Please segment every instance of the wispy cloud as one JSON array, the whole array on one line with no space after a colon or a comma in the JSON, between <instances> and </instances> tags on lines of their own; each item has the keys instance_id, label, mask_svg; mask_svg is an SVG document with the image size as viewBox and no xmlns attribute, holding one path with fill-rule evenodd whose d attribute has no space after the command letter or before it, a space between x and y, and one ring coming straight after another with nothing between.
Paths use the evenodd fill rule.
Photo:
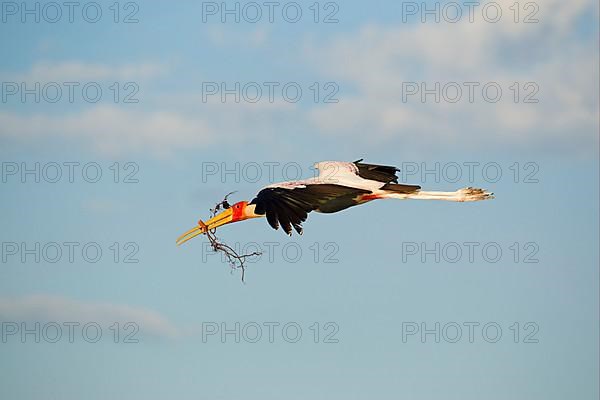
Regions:
<instances>
[{"instance_id":1,"label":"wispy cloud","mask_svg":"<svg viewBox=\"0 0 600 400\"><path fill-rule=\"evenodd\" d=\"M229 48L234 47L249 48L255 48L263 46L268 42L269 36L269 32L268 28L262 27L257 27L249 31L245 31L238 29L232 29L221 24L219 25L209 25L205 28L206 36L213 45L225 47Z\"/></svg>"},{"instance_id":2,"label":"wispy cloud","mask_svg":"<svg viewBox=\"0 0 600 400\"><path fill-rule=\"evenodd\" d=\"M0 319L6 321L55 322L59 323L66 322L78 322L84 324L90 322L94 322L102 326L110 326L116 322L123 324L130 322L135 323L139 328L141 333L166 338L174 338L180 336L180 331L166 318L157 312L144 308L120 304L84 302L65 297L39 294L15 298L0 298Z\"/></svg>"},{"instance_id":3,"label":"wispy cloud","mask_svg":"<svg viewBox=\"0 0 600 400\"><path fill-rule=\"evenodd\" d=\"M100 154L110 156L120 156L132 153L141 153L161 158L169 157L178 151L189 149L208 148L216 143L242 145L249 142L259 143L275 126L274 120L283 112L292 113L295 107L277 103L271 104L203 104L199 101L193 105L188 104L177 107L179 111L154 110L150 108L136 109L111 105L95 105L80 111L63 114L55 114L44 112L29 113L25 114L12 111L0 111L0 137L16 140L47 139L47 140L66 139L90 147ZM173 104L182 99L174 98Z\"/></svg>"},{"instance_id":4,"label":"wispy cloud","mask_svg":"<svg viewBox=\"0 0 600 400\"><path fill-rule=\"evenodd\" d=\"M222 104L219 96L212 96L209 102L203 102L200 85L174 86L140 92L141 104L90 104L60 113L36 111L0 111L0 137L16 140L40 139L76 141L104 155L114 156L135 152L161 157L185 150L207 149L215 144L260 145L280 135L282 127L294 126L319 140L324 135L338 136L375 146L401 142L411 147L452 146L479 148L506 146L527 149L555 149L565 154L586 153L597 147L599 70L596 37L580 31L580 20L587 14L597 15L597 4L590 0L560 1L539 1L539 24L515 23L509 14L497 24L478 20L471 24L466 17L457 23L429 23L367 24L337 35L308 39L304 47L298 49L301 68L338 83L341 89L338 104L313 104L308 107L283 102L233 103ZM58 63L39 62L13 80L54 80L148 79L164 75L173 80L168 65L149 63L130 65L113 65L66 61ZM422 81L430 88L435 82L480 82L474 103L466 100L468 89L463 87L462 99L458 103L428 101L422 104L418 95L403 100L403 84ZM269 39L268 28L257 28L249 33L212 25L205 28L209 40L216 45L239 47L262 47ZM495 81L503 90L502 100L496 104L482 100L481 85ZM538 103L524 105L523 100L528 91L522 85L533 81L538 87ZM520 86L519 102L512 101L514 92L510 89L516 81ZM505 11L514 4L512 0L497 1Z\"/></svg>"},{"instance_id":5,"label":"wispy cloud","mask_svg":"<svg viewBox=\"0 0 600 400\"><path fill-rule=\"evenodd\" d=\"M114 65L95 63L88 63L75 60L58 62L40 61L35 63L26 72L15 73L8 71L0 71L0 75L4 81L29 82L68 82L118 80L116 81L131 80L139 81L157 77L165 74L169 69L167 65L156 63L142 63L134 64Z\"/></svg>"},{"instance_id":6,"label":"wispy cloud","mask_svg":"<svg viewBox=\"0 0 600 400\"><path fill-rule=\"evenodd\" d=\"M0 136L19 138L67 138L91 146L102 154L115 155L131 152L148 152L160 156L167 156L172 151L189 146L202 146L210 144L213 138L205 122L198 118L183 115L175 112L161 111L152 112L128 110L114 106L100 105L82 111L65 115L56 115L44 113L37 113L33 115L23 115L12 112L0 112Z\"/></svg>"},{"instance_id":7,"label":"wispy cloud","mask_svg":"<svg viewBox=\"0 0 600 400\"><path fill-rule=\"evenodd\" d=\"M356 136L357 140L387 140L404 136L444 146L453 143L480 145L500 144L524 146L552 146L563 149L567 143L576 151L587 151L597 139L598 119L598 76L597 39L578 35L578 25L583 14L595 11L598 6L587 0L568 2L550 0L540 2L539 24L515 23L510 15L496 24L480 20L470 23L466 17L457 23L413 23L393 26L367 25L353 33L341 35L327 41L309 42L305 50L308 61L324 74L356 89L355 95L345 96L340 104L311 110L309 118L322 132ZM456 103L433 101L433 95L423 104L419 94L408 99L401 98L407 82L426 83L428 88L433 88L436 82L480 82L478 98L473 102L466 101L467 89L463 87L462 100ZM510 87L515 83L534 82L539 89L537 104L524 104L522 100L525 92L521 86L520 102L515 102ZM497 103L486 102L481 95L481 86L488 82L497 82L503 90L503 100ZM513 1L497 2L507 11Z\"/></svg>"}]
</instances>

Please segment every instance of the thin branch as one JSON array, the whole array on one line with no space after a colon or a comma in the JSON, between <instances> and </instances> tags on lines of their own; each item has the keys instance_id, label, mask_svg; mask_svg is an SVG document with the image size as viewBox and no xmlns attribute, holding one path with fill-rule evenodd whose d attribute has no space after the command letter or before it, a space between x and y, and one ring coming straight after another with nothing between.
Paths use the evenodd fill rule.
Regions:
<instances>
[{"instance_id":1,"label":"thin branch","mask_svg":"<svg viewBox=\"0 0 600 400\"><path fill-rule=\"evenodd\" d=\"M214 208L210 209L211 217L211 218L215 216L221 209L226 209L230 208L230 205L228 201L228 197L233 194L237 192L235 191L227 194L222 201L216 204Z\"/></svg>"},{"instance_id":2,"label":"thin branch","mask_svg":"<svg viewBox=\"0 0 600 400\"><path fill-rule=\"evenodd\" d=\"M223 242L218 238L216 236L216 229L208 230L204 222L200 220L199 223L206 231L206 235L214 251L223 253L232 270L241 269L241 279L244 283L246 266L245 263L247 258L262 255L262 252L254 252L247 254L239 254L230 246ZM221 202L217 203L213 209L210 208L211 218L215 216L221 209L228 209L230 206L227 200L229 196L236 192L228 193Z\"/></svg>"}]
</instances>

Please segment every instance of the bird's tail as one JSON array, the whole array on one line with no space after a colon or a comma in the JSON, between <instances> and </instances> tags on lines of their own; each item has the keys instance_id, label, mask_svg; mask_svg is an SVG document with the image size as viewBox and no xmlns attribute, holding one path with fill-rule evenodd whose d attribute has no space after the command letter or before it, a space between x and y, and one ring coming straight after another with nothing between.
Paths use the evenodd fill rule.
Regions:
<instances>
[{"instance_id":1,"label":"bird's tail","mask_svg":"<svg viewBox=\"0 0 600 400\"><path fill-rule=\"evenodd\" d=\"M492 199L494 198L493 193L487 191L483 189L468 187L453 192L429 191L416 190L410 193L400 193L394 192L385 194L383 197L388 198L407 199L430 200L440 200L458 202L468 202Z\"/></svg>"}]
</instances>

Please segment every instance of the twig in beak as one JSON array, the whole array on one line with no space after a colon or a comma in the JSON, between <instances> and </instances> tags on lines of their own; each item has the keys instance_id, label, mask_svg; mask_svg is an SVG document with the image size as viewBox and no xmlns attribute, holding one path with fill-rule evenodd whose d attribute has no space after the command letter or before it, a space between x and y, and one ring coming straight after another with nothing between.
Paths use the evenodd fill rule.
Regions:
<instances>
[{"instance_id":1,"label":"twig in beak","mask_svg":"<svg viewBox=\"0 0 600 400\"><path fill-rule=\"evenodd\" d=\"M220 241L216 236L216 229L209 230L206 224L201 220L197 223L206 230L206 235L214 251L223 253L232 270L241 269L241 279L244 283L246 265L245 264L247 258L250 257L263 255L261 252L255 252L240 255L230 246ZM232 192L225 196L224 200L216 204L214 209L210 209L211 217L214 217L221 208L229 208L229 204L227 201L228 196L236 192Z\"/></svg>"}]
</instances>

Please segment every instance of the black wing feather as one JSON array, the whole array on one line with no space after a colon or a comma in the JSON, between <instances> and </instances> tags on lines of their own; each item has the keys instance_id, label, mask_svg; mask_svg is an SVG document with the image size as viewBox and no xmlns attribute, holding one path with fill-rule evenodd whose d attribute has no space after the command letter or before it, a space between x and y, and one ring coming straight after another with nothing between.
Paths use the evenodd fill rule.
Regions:
<instances>
[{"instance_id":1,"label":"black wing feather","mask_svg":"<svg viewBox=\"0 0 600 400\"><path fill-rule=\"evenodd\" d=\"M283 204L281 203L275 206L277 213L277 218L282 228L286 233L286 234L291 235L292 231L290 212L289 210L285 210Z\"/></svg>"},{"instance_id":2,"label":"black wing feather","mask_svg":"<svg viewBox=\"0 0 600 400\"><path fill-rule=\"evenodd\" d=\"M273 229L277 230L279 227L278 217L276 212L275 210L271 210L271 211L266 213L267 220L269 224Z\"/></svg>"},{"instance_id":3,"label":"black wing feather","mask_svg":"<svg viewBox=\"0 0 600 400\"><path fill-rule=\"evenodd\" d=\"M361 159L354 162L354 163L358 169L358 175L364 179L373 180L385 183L398 183L398 178L395 173L401 170L393 166L388 166L382 165L361 163L362 159Z\"/></svg>"},{"instance_id":4,"label":"black wing feather","mask_svg":"<svg viewBox=\"0 0 600 400\"><path fill-rule=\"evenodd\" d=\"M331 203L335 203L336 199L346 199L342 209L349 206L348 199L363 194L370 193L369 191L345 186L330 184L317 184L293 188L272 187L261 190L249 204L256 204L255 213L261 215L266 215L269 225L275 229L281 227L287 234L291 234L293 227L300 235L303 230L301 225L307 218L309 212L323 208L332 209Z\"/></svg>"}]
</instances>

